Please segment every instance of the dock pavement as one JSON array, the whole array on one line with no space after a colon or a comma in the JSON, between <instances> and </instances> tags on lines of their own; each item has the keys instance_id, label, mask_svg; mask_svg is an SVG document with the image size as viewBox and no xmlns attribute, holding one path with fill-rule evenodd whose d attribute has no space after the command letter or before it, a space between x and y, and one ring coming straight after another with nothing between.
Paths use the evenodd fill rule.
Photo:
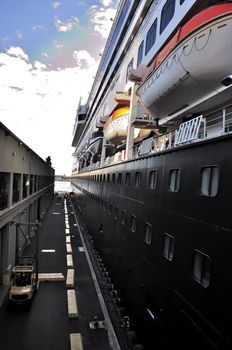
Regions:
<instances>
[{"instance_id":1,"label":"dock pavement","mask_svg":"<svg viewBox=\"0 0 232 350\"><path fill-rule=\"evenodd\" d=\"M88 255L83 245L71 202L69 198L54 198L43 219L39 231L39 287L29 307L17 306L10 305L7 295L0 308L0 348L6 350L95 350L105 350L120 349L117 345L113 347L109 335L110 321L105 320L104 308L101 303L101 297L94 281L93 272L89 263Z\"/></svg>"}]
</instances>

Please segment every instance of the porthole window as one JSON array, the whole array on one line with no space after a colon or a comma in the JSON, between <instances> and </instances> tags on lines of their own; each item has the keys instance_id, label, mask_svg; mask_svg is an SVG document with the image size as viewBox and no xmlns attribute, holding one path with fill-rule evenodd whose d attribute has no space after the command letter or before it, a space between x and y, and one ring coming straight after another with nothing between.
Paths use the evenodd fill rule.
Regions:
<instances>
[{"instance_id":1,"label":"porthole window","mask_svg":"<svg viewBox=\"0 0 232 350\"><path fill-rule=\"evenodd\" d=\"M148 243L146 244L150 245L152 241L152 225L148 223L145 223L145 237L144 239L145 243Z\"/></svg>"},{"instance_id":2,"label":"porthole window","mask_svg":"<svg viewBox=\"0 0 232 350\"><path fill-rule=\"evenodd\" d=\"M180 0L180 5L182 5L185 1L186 0Z\"/></svg>"},{"instance_id":3,"label":"porthole window","mask_svg":"<svg viewBox=\"0 0 232 350\"><path fill-rule=\"evenodd\" d=\"M202 168L201 173L201 194L205 196L209 196L212 197L216 196L218 192L219 178L219 168L216 166L209 166L211 167L206 167Z\"/></svg>"},{"instance_id":4,"label":"porthole window","mask_svg":"<svg viewBox=\"0 0 232 350\"><path fill-rule=\"evenodd\" d=\"M169 190L172 192L177 192L179 191L180 183L180 169L171 169L169 173Z\"/></svg>"},{"instance_id":5,"label":"porthole window","mask_svg":"<svg viewBox=\"0 0 232 350\"><path fill-rule=\"evenodd\" d=\"M174 237L166 233L165 233L163 237L163 256L167 259L171 261L173 260L174 250Z\"/></svg>"},{"instance_id":6,"label":"porthole window","mask_svg":"<svg viewBox=\"0 0 232 350\"><path fill-rule=\"evenodd\" d=\"M175 0L167 0L162 9L161 15L160 30L160 34L163 32L170 22L174 15L175 9Z\"/></svg>"},{"instance_id":7,"label":"porthole window","mask_svg":"<svg viewBox=\"0 0 232 350\"><path fill-rule=\"evenodd\" d=\"M152 170L151 172L150 170L149 177L149 188L153 190L156 189L157 183L157 170Z\"/></svg>"},{"instance_id":8,"label":"porthole window","mask_svg":"<svg viewBox=\"0 0 232 350\"><path fill-rule=\"evenodd\" d=\"M211 260L208 255L205 254L198 250L195 250L194 253L193 272L193 277L195 281L196 281L204 287L206 288L208 287L210 283L211 267Z\"/></svg>"}]
</instances>

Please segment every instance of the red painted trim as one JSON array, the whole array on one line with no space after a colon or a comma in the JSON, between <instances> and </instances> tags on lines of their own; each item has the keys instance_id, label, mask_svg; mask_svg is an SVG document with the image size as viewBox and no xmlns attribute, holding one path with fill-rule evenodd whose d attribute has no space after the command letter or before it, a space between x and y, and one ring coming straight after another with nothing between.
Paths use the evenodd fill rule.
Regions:
<instances>
[{"instance_id":1,"label":"red painted trim","mask_svg":"<svg viewBox=\"0 0 232 350\"><path fill-rule=\"evenodd\" d=\"M118 98L114 98L115 101L119 104L126 105L130 105L130 100L125 100Z\"/></svg>"},{"instance_id":2,"label":"red painted trim","mask_svg":"<svg viewBox=\"0 0 232 350\"><path fill-rule=\"evenodd\" d=\"M202 11L193 17L177 31L174 35L160 52L156 56L150 67L148 67L148 71L146 75L142 78L142 83L147 79L154 70L156 70L161 63L168 55L179 43L181 41L205 24L210 22L227 14L228 13L232 13L232 3L225 4L219 4L208 8Z\"/></svg>"},{"instance_id":3,"label":"red painted trim","mask_svg":"<svg viewBox=\"0 0 232 350\"><path fill-rule=\"evenodd\" d=\"M209 22L228 13L232 12L232 3L227 3L229 4L221 4L213 6L204 10L196 15L185 24L181 29L180 37L179 40L183 39L192 32L208 22Z\"/></svg>"}]
</instances>

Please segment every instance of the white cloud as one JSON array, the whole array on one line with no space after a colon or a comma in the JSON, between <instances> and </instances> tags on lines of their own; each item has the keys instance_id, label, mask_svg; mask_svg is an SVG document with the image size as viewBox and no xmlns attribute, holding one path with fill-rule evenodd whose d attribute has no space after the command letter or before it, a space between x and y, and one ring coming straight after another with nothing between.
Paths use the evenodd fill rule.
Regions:
<instances>
[{"instance_id":1,"label":"white cloud","mask_svg":"<svg viewBox=\"0 0 232 350\"><path fill-rule=\"evenodd\" d=\"M61 48L65 47L56 40L53 41L54 46L58 49L63 49Z\"/></svg>"},{"instance_id":2,"label":"white cloud","mask_svg":"<svg viewBox=\"0 0 232 350\"><path fill-rule=\"evenodd\" d=\"M112 24L112 18L113 20L116 13L116 10L112 8L102 8L98 9L96 6L92 6L90 10L91 21L94 25L94 30L102 35L103 38L107 38L109 34Z\"/></svg>"},{"instance_id":3,"label":"white cloud","mask_svg":"<svg viewBox=\"0 0 232 350\"><path fill-rule=\"evenodd\" d=\"M47 68L46 65L41 63L42 62L36 61L35 61L33 66L34 66L35 69L40 70L45 70Z\"/></svg>"},{"instance_id":4,"label":"white cloud","mask_svg":"<svg viewBox=\"0 0 232 350\"><path fill-rule=\"evenodd\" d=\"M56 9L61 5L61 2L53 2L52 5L53 8Z\"/></svg>"},{"instance_id":5,"label":"white cloud","mask_svg":"<svg viewBox=\"0 0 232 350\"><path fill-rule=\"evenodd\" d=\"M45 28L41 25L34 25L32 28L33 31L43 30Z\"/></svg>"},{"instance_id":6,"label":"white cloud","mask_svg":"<svg viewBox=\"0 0 232 350\"><path fill-rule=\"evenodd\" d=\"M19 47L11 47L5 52L10 56L17 57L22 59L26 61L28 61L28 55Z\"/></svg>"},{"instance_id":7,"label":"white cloud","mask_svg":"<svg viewBox=\"0 0 232 350\"><path fill-rule=\"evenodd\" d=\"M74 59L76 60L77 66L81 68L82 69L88 68L96 65L96 63L93 57L85 50L81 50L79 51L74 51L73 54Z\"/></svg>"},{"instance_id":8,"label":"white cloud","mask_svg":"<svg viewBox=\"0 0 232 350\"><path fill-rule=\"evenodd\" d=\"M87 51L76 51L75 55L77 61L86 61L88 64L71 68L49 71L43 63L37 61L33 64L21 48L16 48L12 47L5 53L0 53L0 74L1 78L0 83L0 108L1 112L0 117L2 123L4 124L30 147L44 159L50 155L57 174L71 174L72 160L71 155L73 151L71 147L73 125L80 96L85 100L91 87L92 77L96 73L97 66Z\"/></svg>"},{"instance_id":9,"label":"white cloud","mask_svg":"<svg viewBox=\"0 0 232 350\"><path fill-rule=\"evenodd\" d=\"M16 34L19 39L23 39L22 33L20 31L16 30Z\"/></svg>"},{"instance_id":10,"label":"white cloud","mask_svg":"<svg viewBox=\"0 0 232 350\"><path fill-rule=\"evenodd\" d=\"M61 32L68 32L74 29L79 28L79 20L78 18L73 16L68 19L69 20L62 22L61 19L60 21L56 15L55 17L55 25L58 31Z\"/></svg>"},{"instance_id":11,"label":"white cloud","mask_svg":"<svg viewBox=\"0 0 232 350\"><path fill-rule=\"evenodd\" d=\"M101 0L99 1L103 6L107 7L112 4L112 0Z\"/></svg>"}]
</instances>

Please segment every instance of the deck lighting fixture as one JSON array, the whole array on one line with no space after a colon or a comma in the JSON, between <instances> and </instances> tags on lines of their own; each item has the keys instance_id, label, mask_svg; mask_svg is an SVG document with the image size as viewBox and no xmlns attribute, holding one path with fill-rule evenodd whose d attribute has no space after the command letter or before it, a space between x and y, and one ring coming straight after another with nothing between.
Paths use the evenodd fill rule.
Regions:
<instances>
[{"instance_id":1,"label":"deck lighting fixture","mask_svg":"<svg viewBox=\"0 0 232 350\"><path fill-rule=\"evenodd\" d=\"M41 252L44 253L55 253L55 249L42 249Z\"/></svg>"}]
</instances>

